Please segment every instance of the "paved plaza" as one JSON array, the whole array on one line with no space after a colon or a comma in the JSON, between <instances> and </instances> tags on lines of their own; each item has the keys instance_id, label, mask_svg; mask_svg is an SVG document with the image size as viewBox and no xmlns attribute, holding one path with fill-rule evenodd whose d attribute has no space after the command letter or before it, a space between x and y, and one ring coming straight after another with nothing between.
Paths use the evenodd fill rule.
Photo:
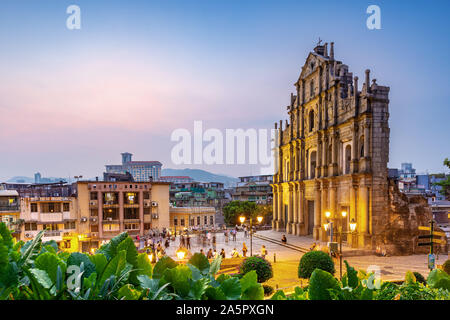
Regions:
<instances>
[{"instance_id":1,"label":"paved plaza","mask_svg":"<svg viewBox=\"0 0 450 320\"><path fill-rule=\"evenodd\" d=\"M370 267L375 268L379 267L382 280L399 280L403 279L407 271L416 271L425 276L429 273L427 266L427 257L424 253L406 256L390 256L384 257L373 255L367 255L349 256L344 258L352 267L366 271ZM283 246L275 243L260 239L255 236L253 238L253 255L260 254L261 245L265 245L268 252L267 258L272 264L275 276L266 283L274 287L288 289L301 284L297 277L298 263L303 253ZM231 257L231 252L235 247L242 255L242 244L245 242L248 249L247 257L250 253L250 237L244 237L244 232L238 232L236 241L230 240L226 241L223 233L216 233L216 249L219 253L222 248L225 250L227 259ZM300 237L292 235L286 234L288 244L293 244L302 248L309 249L314 242L312 236L306 236ZM191 241L191 253L199 252L201 248L205 253L213 246L207 244L203 246L196 236L192 236ZM259 231L256 234L279 241L284 233L278 232L271 230ZM166 252L171 257L176 258L175 252L179 245L180 239L178 235L175 242L171 242L170 246ZM448 257L445 253L438 256L437 264L443 264ZM339 261L335 259L336 271L336 275L339 276ZM344 247L344 252L350 252L352 248ZM324 243L316 243L319 245L327 245ZM274 263L274 253L277 257Z\"/></svg>"}]
</instances>

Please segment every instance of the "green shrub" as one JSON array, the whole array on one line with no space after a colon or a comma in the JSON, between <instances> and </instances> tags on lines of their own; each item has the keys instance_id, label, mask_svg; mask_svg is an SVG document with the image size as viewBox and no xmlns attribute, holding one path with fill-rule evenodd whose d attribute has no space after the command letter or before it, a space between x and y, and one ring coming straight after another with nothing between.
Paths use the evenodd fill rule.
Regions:
<instances>
[{"instance_id":1,"label":"green shrub","mask_svg":"<svg viewBox=\"0 0 450 320\"><path fill-rule=\"evenodd\" d=\"M417 282L419 283L426 284L426 280L423 276L423 275L418 272L413 272L413 273L415 277Z\"/></svg>"},{"instance_id":2,"label":"green shrub","mask_svg":"<svg viewBox=\"0 0 450 320\"><path fill-rule=\"evenodd\" d=\"M317 268L328 272L334 275L335 271L334 263L329 255L322 251L310 251L303 255L300 261L298 269L298 278L310 278L313 271Z\"/></svg>"},{"instance_id":3,"label":"green shrub","mask_svg":"<svg viewBox=\"0 0 450 320\"><path fill-rule=\"evenodd\" d=\"M449 259L445 261L443 265L443 269L446 273L450 275L450 259Z\"/></svg>"},{"instance_id":4,"label":"green shrub","mask_svg":"<svg viewBox=\"0 0 450 320\"><path fill-rule=\"evenodd\" d=\"M257 275L258 283L262 283L268 280L273 277L273 270L270 262L263 258L258 256L249 257L244 260L239 267L239 272L244 275L253 270L255 270Z\"/></svg>"},{"instance_id":5,"label":"green shrub","mask_svg":"<svg viewBox=\"0 0 450 320\"><path fill-rule=\"evenodd\" d=\"M269 296L270 295L274 292L274 288L271 286L267 285L263 285L264 293L265 296Z\"/></svg>"},{"instance_id":6,"label":"green shrub","mask_svg":"<svg viewBox=\"0 0 450 320\"><path fill-rule=\"evenodd\" d=\"M310 278L308 290L308 295L310 300L331 300L330 289L340 290L340 286L338 281L334 278L332 274L326 271L319 269L315 269L312 273Z\"/></svg>"}]
</instances>

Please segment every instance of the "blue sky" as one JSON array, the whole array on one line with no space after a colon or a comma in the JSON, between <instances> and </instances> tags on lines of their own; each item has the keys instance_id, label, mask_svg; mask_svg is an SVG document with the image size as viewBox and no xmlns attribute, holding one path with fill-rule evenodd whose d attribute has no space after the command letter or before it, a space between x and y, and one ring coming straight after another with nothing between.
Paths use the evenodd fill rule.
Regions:
<instances>
[{"instance_id":1,"label":"blue sky","mask_svg":"<svg viewBox=\"0 0 450 320\"><path fill-rule=\"evenodd\" d=\"M193 129L193 120L203 120L204 128L272 128L275 121L286 118L286 106L305 59L320 38L327 42L335 41L335 57L349 66L350 71L362 78L367 67L379 84L390 86L390 167L400 167L400 162L412 162L418 172L443 171L442 160L450 155L448 55L449 49L447 16L450 8L449 1L232 1L228 0L188 1L16 1L3 1L0 10L0 39L3 45L0 54L0 120L1 150L7 150L0 159L0 180L17 175L31 175L39 170L44 176L71 176L80 174L90 177L102 175L104 164L120 162L120 152L129 151L139 160L160 160L166 168L178 167L171 163L170 152L174 144L170 139L171 132L178 128ZM210 166L180 165L237 176L259 173L258 167L248 165ZM66 9L71 3L81 7L81 30L67 30L66 25ZM381 30L367 30L366 25L366 7L376 3L381 9Z\"/></svg>"}]
</instances>

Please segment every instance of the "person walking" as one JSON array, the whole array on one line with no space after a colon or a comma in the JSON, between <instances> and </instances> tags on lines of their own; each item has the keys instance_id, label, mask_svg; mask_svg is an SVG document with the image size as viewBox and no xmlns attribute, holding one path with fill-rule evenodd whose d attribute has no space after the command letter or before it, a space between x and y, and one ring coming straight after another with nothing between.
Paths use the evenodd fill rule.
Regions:
<instances>
[{"instance_id":1,"label":"person walking","mask_svg":"<svg viewBox=\"0 0 450 320\"><path fill-rule=\"evenodd\" d=\"M190 240L189 234L186 238L186 247L187 249L191 249Z\"/></svg>"},{"instance_id":2,"label":"person walking","mask_svg":"<svg viewBox=\"0 0 450 320\"><path fill-rule=\"evenodd\" d=\"M282 239L281 240L283 244L286 244L287 243L287 239L285 235L283 233Z\"/></svg>"},{"instance_id":3,"label":"person walking","mask_svg":"<svg viewBox=\"0 0 450 320\"><path fill-rule=\"evenodd\" d=\"M248 250L244 241L242 250L243 254L243 257L247 257L246 256Z\"/></svg>"},{"instance_id":4,"label":"person walking","mask_svg":"<svg viewBox=\"0 0 450 320\"><path fill-rule=\"evenodd\" d=\"M267 250L265 246L266 245L262 245L261 250L261 255L264 259L265 258L267 254Z\"/></svg>"},{"instance_id":5,"label":"person walking","mask_svg":"<svg viewBox=\"0 0 450 320\"><path fill-rule=\"evenodd\" d=\"M246 225L244 228L244 237L247 238L248 236L248 231Z\"/></svg>"},{"instance_id":6,"label":"person walking","mask_svg":"<svg viewBox=\"0 0 450 320\"><path fill-rule=\"evenodd\" d=\"M226 256L225 249L224 251L223 247L220 253L220 254L224 260Z\"/></svg>"},{"instance_id":7,"label":"person walking","mask_svg":"<svg viewBox=\"0 0 450 320\"><path fill-rule=\"evenodd\" d=\"M207 257L208 259L212 259L213 257L213 252L211 248L210 248L208 252L207 253Z\"/></svg>"}]
</instances>

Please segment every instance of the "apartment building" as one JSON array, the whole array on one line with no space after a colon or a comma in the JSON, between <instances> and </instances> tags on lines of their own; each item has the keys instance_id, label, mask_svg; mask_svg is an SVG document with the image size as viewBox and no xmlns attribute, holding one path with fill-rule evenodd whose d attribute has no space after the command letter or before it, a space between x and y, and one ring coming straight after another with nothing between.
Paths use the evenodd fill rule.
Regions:
<instances>
[{"instance_id":1,"label":"apartment building","mask_svg":"<svg viewBox=\"0 0 450 320\"><path fill-rule=\"evenodd\" d=\"M77 213L77 202L75 197L30 196L32 197L22 197L21 202L20 217L23 224L21 228L20 239L24 241L32 240L40 231L45 230L42 240L44 242L54 240L59 244L60 248L69 251L78 251L79 247L77 233L77 224L78 220Z\"/></svg>"},{"instance_id":2,"label":"apartment building","mask_svg":"<svg viewBox=\"0 0 450 320\"><path fill-rule=\"evenodd\" d=\"M20 200L19 193L14 190L0 190L0 221L5 223L9 229L13 231L13 235L16 239L20 239Z\"/></svg>"},{"instance_id":3,"label":"apartment building","mask_svg":"<svg viewBox=\"0 0 450 320\"><path fill-rule=\"evenodd\" d=\"M146 235L150 229L170 228L169 205L169 183L163 182L89 181L78 181L77 186L78 212L79 222L78 231L81 236L82 251L87 251L100 245L104 240L108 240L124 231L133 237Z\"/></svg>"}]
</instances>

